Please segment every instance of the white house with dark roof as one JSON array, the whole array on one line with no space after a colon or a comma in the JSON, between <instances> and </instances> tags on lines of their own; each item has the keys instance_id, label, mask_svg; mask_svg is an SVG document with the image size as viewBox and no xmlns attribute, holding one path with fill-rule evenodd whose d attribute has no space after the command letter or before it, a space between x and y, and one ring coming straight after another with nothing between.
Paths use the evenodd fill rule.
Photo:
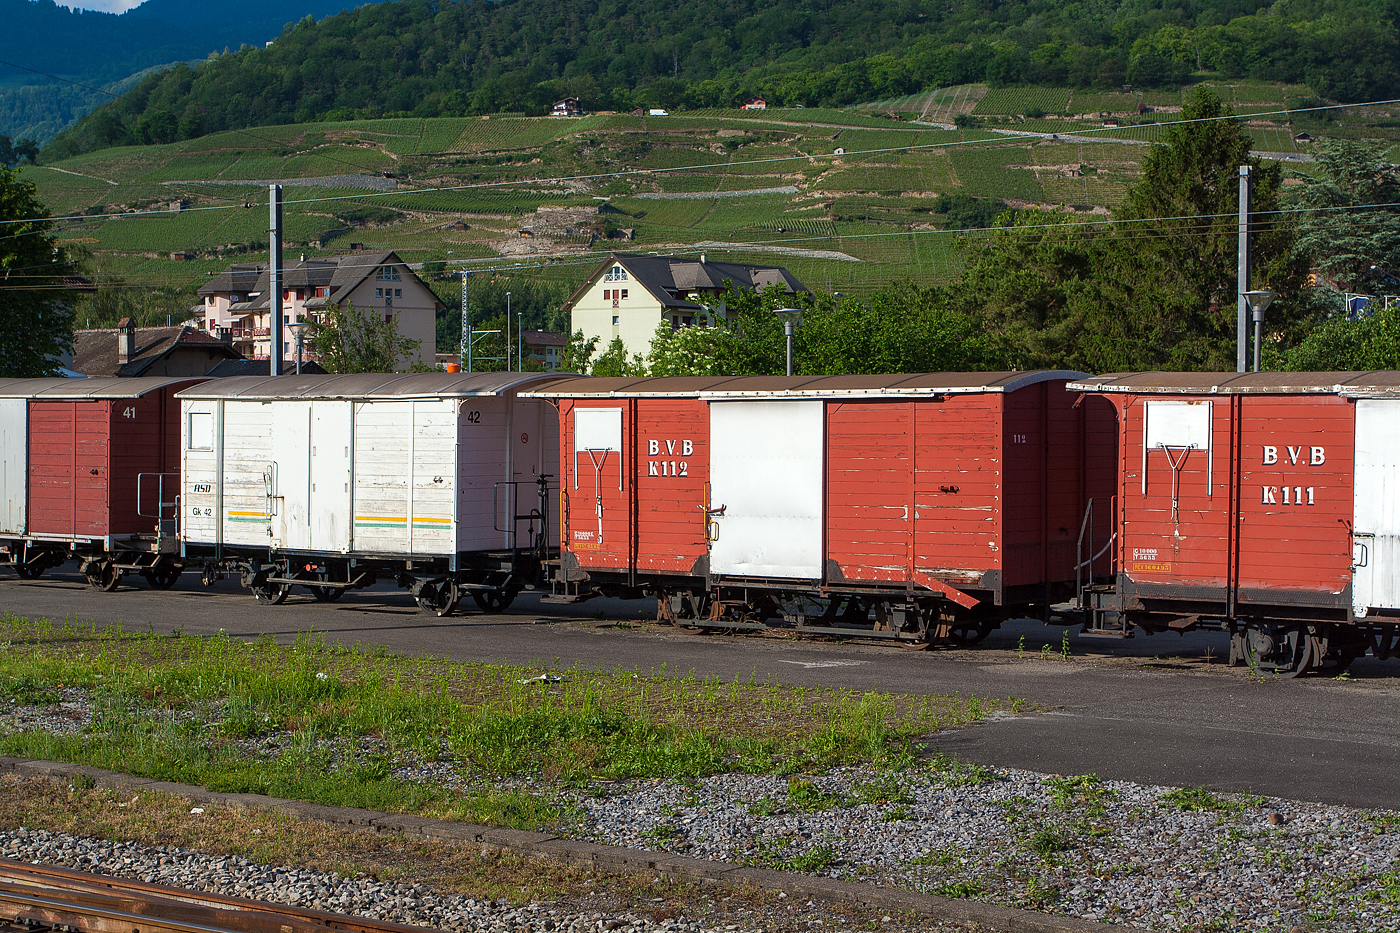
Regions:
<instances>
[{"instance_id":1,"label":"white house with dark roof","mask_svg":"<svg viewBox=\"0 0 1400 933\"><path fill-rule=\"evenodd\" d=\"M303 320L318 321L318 312L333 304L352 305L364 314L383 314L386 320L394 320L401 335L421 341L416 360L432 366L435 356L435 323L437 311L445 307L441 300L393 251L376 253L360 252L345 256L301 260L283 267L283 324ZM268 263L233 264L197 291L202 299L203 329L212 334L227 334L235 348L247 359L266 360L271 356L270 279ZM295 334L283 327L282 359L291 365L295 359Z\"/></svg>"},{"instance_id":2,"label":"white house with dark roof","mask_svg":"<svg viewBox=\"0 0 1400 933\"><path fill-rule=\"evenodd\" d=\"M571 296L564 306L571 314L571 331L582 331L586 339L597 336L600 350L607 347L615 337L621 339L628 354L647 354L657 326L664 322L675 328L710 322L704 299L723 295L726 281L743 290L766 290L775 286L790 296L809 290L784 268L737 263L709 262L704 254L697 258L613 253Z\"/></svg>"}]
</instances>

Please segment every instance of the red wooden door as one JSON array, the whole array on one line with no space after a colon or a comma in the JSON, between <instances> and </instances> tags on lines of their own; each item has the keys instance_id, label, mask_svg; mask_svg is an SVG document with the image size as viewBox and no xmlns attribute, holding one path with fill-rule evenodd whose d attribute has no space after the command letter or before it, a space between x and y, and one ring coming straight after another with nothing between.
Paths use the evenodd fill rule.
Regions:
<instances>
[{"instance_id":1,"label":"red wooden door","mask_svg":"<svg viewBox=\"0 0 1400 933\"><path fill-rule=\"evenodd\" d=\"M635 401L636 525L636 566L638 570L684 574L700 573L699 563L708 553L705 510L710 457L708 404L694 398L643 398Z\"/></svg>"},{"instance_id":2,"label":"red wooden door","mask_svg":"<svg viewBox=\"0 0 1400 933\"><path fill-rule=\"evenodd\" d=\"M87 401L32 401L30 407L29 442L30 446L29 483L30 531L40 535L106 536L110 511L109 412L111 403L105 400Z\"/></svg>"},{"instance_id":3,"label":"red wooden door","mask_svg":"<svg viewBox=\"0 0 1400 933\"><path fill-rule=\"evenodd\" d=\"M564 548L572 552L583 569L627 570L632 554L632 506L630 485L635 468L632 445L627 441L633 432L629 402L617 400L578 400L561 404L562 459L567 473L564 486Z\"/></svg>"},{"instance_id":4,"label":"red wooden door","mask_svg":"<svg viewBox=\"0 0 1400 933\"><path fill-rule=\"evenodd\" d=\"M902 582L911 580L914 519L913 404L906 401L852 401L827 404L827 493L826 524L828 576L832 580Z\"/></svg>"}]
</instances>

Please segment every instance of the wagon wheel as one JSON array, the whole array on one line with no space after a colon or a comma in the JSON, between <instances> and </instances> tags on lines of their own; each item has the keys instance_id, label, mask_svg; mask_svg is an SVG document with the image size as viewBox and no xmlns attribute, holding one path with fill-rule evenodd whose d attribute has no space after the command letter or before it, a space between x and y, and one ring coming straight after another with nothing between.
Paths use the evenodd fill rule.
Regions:
<instances>
[{"instance_id":1,"label":"wagon wheel","mask_svg":"<svg viewBox=\"0 0 1400 933\"><path fill-rule=\"evenodd\" d=\"M969 647L979 644L997 627L998 623L992 620L960 620L953 623L947 636L950 643L957 647Z\"/></svg>"},{"instance_id":2,"label":"wagon wheel","mask_svg":"<svg viewBox=\"0 0 1400 933\"><path fill-rule=\"evenodd\" d=\"M511 589L499 589L487 591L477 590L472 591L472 597L481 611L488 614L504 612L512 603L518 591Z\"/></svg>"},{"instance_id":3,"label":"wagon wheel","mask_svg":"<svg viewBox=\"0 0 1400 933\"><path fill-rule=\"evenodd\" d=\"M455 612L460 596L460 591L455 581L448 579L439 584L425 584L420 590L417 600L420 610L433 612L439 617L448 617Z\"/></svg>"},{"instance_id":4,"label":"wagon wheel","mask_svg":"<svg viewBox=\"0 0 1400 933\"><path fill-rule=\"evenodd\" d=\"M142 575L153 589L166 590L174 586L183 571L183 567L172 563L159 565Z\"/></svg>"},{"instance_id":5,"label":"wagon wheel","mask_svg":"<svg viewBox=\"0 0 1400 933\"><path fill-rule=\"evenodd\" d=\"M22 564L14 564L15 571L21 579L28 580L36 580L41 576L45 569L42 565Z\"/></svg>"},{"instance_id":6,"label":"wagon wheel","mask_svg":"<svg viewBox=\"0 0 1400 933\"><path fill-rule=\"evenodd\" d=\"M259 602L265 602L271 605L279 605L284 602L291 590L291 584L283 582L275 583L264 582L250 586L251 592Z\"/></svg>"},{"instance_id":7,"label":"wagon wheel","mask_svg":"<svg viewBox=\"0 0 1400 933\"><path fill-rule=\"evenodd\" d=\"M709 594L704 592L697 594L691 591L683 596L681 614L671 619L673 626L682 633L692 635L701 635L709 633L711 629L701 625L690 625L684 620L697 620L706 618L710 615L711 601Z\"/></svg>"},{"instance_id":8,"label":"wagon wheel","mask_svg":"<svg viewBox=\"0 0 1400 933\"><path fill-rule=\"evenodd\" d=\"M105 592L112 592L118 588L123 574L111 561L103 561L94 571L87 573L87 579L90 585Z\"/></svg>"},{"instance_id":9,"label":"wagon wheel","mask_svg":"<svg viewBox=\"0 0 1400 933\"><path fill-rule=\"evenodd\" d=\"M1308 671L1318 660L1314 657L1314 639L1308 631L1298 626L1287 627L1261 624L1248 624L1243 633L1244 658L1251 670L1271 672L1280 677L1293 678Z\"/></svg>"},{"instance_id":10,"label":"wagon wheel","mask_svg":"<svg viewBox=\"0 0 1400 933\"><path fill-rule=\"evenodd\" d=\"M333 602L345 594L345 588L330 586L319 586L313 585L308 587L317 602ZM316 579L326 582L347 582L342 580L334 580L335 574L332 567L328 566L323 570L317 571L315 575Z\"/></svg>"},{"instance_id":11,"label":"wagon wheel","mask_svg":"<svg viewBox=\"0 0 1400 933\"><path fill-rule=\"evenodd\" d=\"M1329 637L1324 639L1313 637L1313 654L1315 667L1333 675L1346 671L1357 659L1364 655L1371 642L1369 638L1359 632L1333 626Z\"/></svg>"},{"instance_id":12,"label":"wagon wheel","mask_svg":"<svg viewBox=\"0 0 1400 933\"><path fill-rule=\"evenodd\" d=\"M915 651L923 651L928 649L932 643L929 620L934 611L920 606L915 606L908 611L904 625L898 635L898 645L906 650Z\"/></svg>"}]
</instances>

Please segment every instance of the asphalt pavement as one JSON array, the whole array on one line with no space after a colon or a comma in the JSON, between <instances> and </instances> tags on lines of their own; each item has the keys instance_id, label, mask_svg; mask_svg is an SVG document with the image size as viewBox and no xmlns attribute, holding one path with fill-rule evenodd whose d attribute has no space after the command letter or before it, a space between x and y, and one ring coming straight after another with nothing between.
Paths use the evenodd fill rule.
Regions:
<instances>
[{"instance_id":1,"label":"asphalt pavement","mask_svg":"<svg viewBox=\"0 0 1400 933\"><path fill-rule=\"evenodd\" d=\"M325 605L298 589L279 607L259 603L230 580L205 590L190 572L171 591L151 591L140 579L109 594L92 589L75 573L51 572L36 582L0 575L0 608L24 616L121 626L127 630L272 637L285 644L310 631L342 644L374 644L404 655L565 667L611 669L852 689L1023 698L1042 711L1001 716L935 736L932 744L967 761L1067 775L1092 772L1109 779L1255 793L1354 806L1400 809L1400 661L1360 660L1344 680L1319 675L1293 681L1262 677L1225 665L1229 647L1223 633L1198 633L1105 640L1025 619L1007 623L978 648L913 652L882 644L791 639L771 636L688 635L647 620L655 608L647 603L600 600L572 606L542 605L535 594L524 593L507 612L486 616L472 607L446 620L419 611L409 595L385 583Z\"/></svg>"}]
</instances>

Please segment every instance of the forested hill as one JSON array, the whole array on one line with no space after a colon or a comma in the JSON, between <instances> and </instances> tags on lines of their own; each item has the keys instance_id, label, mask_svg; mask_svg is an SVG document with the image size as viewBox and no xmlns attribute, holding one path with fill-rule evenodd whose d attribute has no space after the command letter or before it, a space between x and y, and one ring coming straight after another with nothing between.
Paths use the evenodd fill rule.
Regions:
<instances>
[{"instance_id":1,"label":"forested hill","mask_svg":"<svg viewBox=\"0 0 1400 933\"><path fill-rule=\"evenodd\" d=\"M220 56L195 69L183 66L149 78L54 141L47 158L136 142L157 142L246 126L388 115L451 116L508 111L539 113L564 94L580 96L586 108L624 110L637 106L729 107L756 93L779 105L845 104L911 93L928 86L977 82L1091 87L1166 86L1183 83L1192 71L1306 84L1323 97L1347 101L1400 97L1400 48L1396 25L1400 4L1388 0L1143 0L821 0L395 0L292 26L271 46Z\"/></svg>"},{"instance_id":2,"label":"forested hill","mask_svg":"<svg viewBox=\"0 0 1400 933\"><path fill-rule=\"evenodd\" d=\"M309 15L324 17L356 4L351 0L242 0L238 3L190 3L186 0L149 0L120 15L56 5L52 0L0 0L0 16L5 24L5 60L34 70L95 83L118 80L147 67L182 59L203 58L212 51L248 43L260 45L279 34L285 24Z\"/></svg>"},{"instance_id":3,"label":"forested hill","mask_svg":"<svg viewBox=\"0 0 1400 933\"><path fill-rule=\"evenodd\" d=\"M108 93L129 89L141 71L181 60L203 59L211 52L248 43L260 46L279 35L286 24L308 15L325 16L355 5L355 0L243 0L237 3L191 3L187 0L149 0L121 15L59 6L51 0L0 0L0 20L5 23L4 65L0 65L0 134L46 140L72 124L75 117L110 99ZM66 80L52 80L42 75L54 75Z\"/></svg>"}]
</instances>

